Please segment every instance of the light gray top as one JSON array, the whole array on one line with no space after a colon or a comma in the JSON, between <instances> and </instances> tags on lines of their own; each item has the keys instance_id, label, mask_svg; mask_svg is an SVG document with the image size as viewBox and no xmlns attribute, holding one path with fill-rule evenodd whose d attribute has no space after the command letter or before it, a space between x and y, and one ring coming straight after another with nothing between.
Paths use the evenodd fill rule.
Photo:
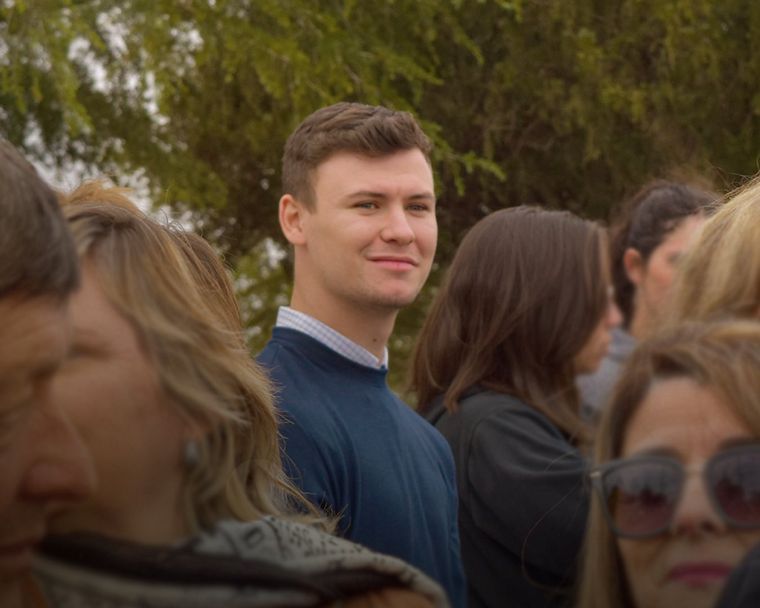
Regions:
<instances>
[{"instance_id":1,"label":"light gray top","mask_svg":"<svg viewBox=\"0 0 760 608\"><path fill-rule=\"evenodd\" d=\"M591 374L578 375L577 383L581 396L582 409L586 417L595 417L606 404L610 396L621 371L622 366L636 345L636 340L626 331L622 328L613 328L612 333L612 339L607 356L603 359L597 371Z\"/></svg>"}]
</instances>

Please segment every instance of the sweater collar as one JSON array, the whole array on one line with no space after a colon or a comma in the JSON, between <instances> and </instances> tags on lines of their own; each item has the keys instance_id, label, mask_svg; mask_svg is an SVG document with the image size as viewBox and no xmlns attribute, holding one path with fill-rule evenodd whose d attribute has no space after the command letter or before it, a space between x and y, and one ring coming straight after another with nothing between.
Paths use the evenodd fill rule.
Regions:
<instances>
[{"instance_id":1,"label":"sweater collar","mask_svg":"<svg viewBox=\"0 0 760 608\"><path fill-rule=\"evenodd\" d=\"M383 357L380 359L361 346L312 316L289 307L284 306L279 308L276 324L276 327L289 328L306 334L337 353L360 365L380 370L388 369L388 349L384 348Z\"/></svg>"}]
</instances>

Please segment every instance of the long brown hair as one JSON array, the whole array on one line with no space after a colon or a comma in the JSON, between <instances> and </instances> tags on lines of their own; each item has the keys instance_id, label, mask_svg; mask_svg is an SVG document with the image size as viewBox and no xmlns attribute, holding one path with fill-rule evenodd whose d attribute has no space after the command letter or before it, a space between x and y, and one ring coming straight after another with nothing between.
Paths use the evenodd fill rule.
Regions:
<instances>
[{"instance_id":1,"label":"long brown hair","mask_svg":"<svg viewBox=\"0 0 760 608\"><path fill-rule=\"evenodd\" d=\"M586 437L585 427L580 421L573 359L585 344L605 312L608 302L605 257L606 241L603 229L596 224L563 211L549 211L526 206L496 211L477 223L462 241L418 338L413 358L410 387L416 392L420 409L424 411L438 395L443 395L446 407L453 411L463 393L474 385L512 394L540 410L565 433L580 440Z\"/></svg>"}]
</instances>

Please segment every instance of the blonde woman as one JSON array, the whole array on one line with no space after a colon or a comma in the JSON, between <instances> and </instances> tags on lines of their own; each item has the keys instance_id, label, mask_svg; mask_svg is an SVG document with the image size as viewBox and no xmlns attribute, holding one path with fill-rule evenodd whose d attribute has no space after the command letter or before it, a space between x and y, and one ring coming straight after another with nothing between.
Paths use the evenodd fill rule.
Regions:
<instances>
[{"instance_id":1,"label":"blonde woman","mask_svg":"<svg viewBox=\"0 0 760 608\"><path fill-rule=\"evenodd\" d=\"M631 355L599 426L591 480L595 494L586 535L579 604L580 608L712 608L734 568L760 539L760 364L760 324L753 321L732 321L713 324L688 324L674 327L641 344Z\"/></svg>"},{"instance_id":2,"label":"blonde woman","mask_svg":"<svg viewBox=\"0 0 760 608\"><path fill-rule=\"evenodd\" d=\"M72 353L53 385L54 394L80 432L92 456L99 486L90 499L55 516L50 528L58 534L88 532L92 536L50 540L37 573L53 605L91 603L102 597L119 606L236 606L322 605L326 599L351 597L370 588L401 588L393 602L409 600L408 590L414 590L409 605L446 604L440 587L399 560L380 556L300 522L328 525L310 514L308 504L284 477L280 460L276 418L269 382L247 352L239 321L239 313L229 276L209 245L200 238L160 224L143 215L119 192L91 183L68 196L63 207L82 262L82 285L70 302L74 328ZM370 576L358 587L346 586L347 574ZM145 586L144 575L149 571L156 582Z\"/></svg>"}]
</instances>

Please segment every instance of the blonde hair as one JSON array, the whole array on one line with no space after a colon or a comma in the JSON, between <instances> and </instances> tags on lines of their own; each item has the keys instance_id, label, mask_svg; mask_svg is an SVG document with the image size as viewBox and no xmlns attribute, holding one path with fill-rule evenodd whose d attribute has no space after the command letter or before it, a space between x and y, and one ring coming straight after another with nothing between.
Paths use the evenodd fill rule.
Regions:
<instances>
[{"instance_id":1,"label":"blonde hair","mask_svg":"<svg viewBox=\"0 0 760 608\"><path fill-rule=\"evenodd\" d=\"M89 182L62 199L62 205L80 256L93 262L101 288L118 311L131 323L145 352L157 370L161 387L191 428L199 430L200 462L187 468L184 489L187 522L191 529L206 528L223 517L246 521L270 515L318 521L315 511L283 474L278 439L278 423L269 380L248 353L241 328L239 310L229 275L209 243L177 226L163 225L145 215L127 198L124 190L104 187L101 182Z\"/></svg>"},{"instance_id":2,"label":"blonde hair","mask_svg":"<svg viewBox=\"0 0 760 608\"><path fill-rule=\"evenodd\" d=\"M628 360L614 391L610 404L603 412L596 438L594 453L595 465L620 457L628 424L643 401L653 383L662 379L684 377L710 389L737 418L745 423L755 437L760 438L760 409L757 405L760 386L760 324L746 319L711 323L687 323L669 328L653 338L640 344ZM634 605L615 538L604 516L598 497L593 496L582 556L582 567L578 608L634 608Z\"/></svg>"},{"instance_id":3,"label":"blonde hair","mask_svg":"<svg viewBox=\"0 0 760 608\"><path fill-rule=\"evenodd\" d=\"M760 310L760 175L743 187L729 195L728 202L718 207L716 212L705 224L699 238L684 259L675 282L668 321L691 320L704 320L721 316L758 317Z\"/></svg>"}]
</instances>

